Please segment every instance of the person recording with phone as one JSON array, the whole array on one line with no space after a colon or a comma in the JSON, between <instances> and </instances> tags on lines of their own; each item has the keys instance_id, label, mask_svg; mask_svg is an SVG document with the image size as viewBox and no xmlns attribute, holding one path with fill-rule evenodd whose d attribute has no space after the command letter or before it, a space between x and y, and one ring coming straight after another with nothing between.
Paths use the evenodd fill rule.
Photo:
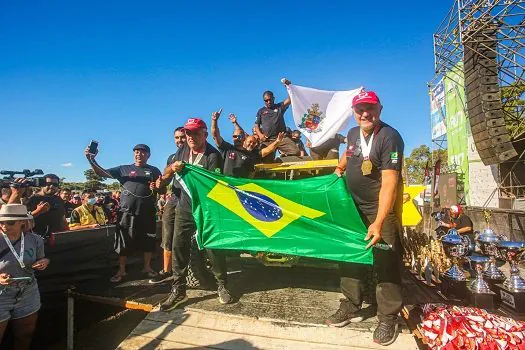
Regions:
<instances>
[{"instance_id":1,"label":"person recording with phone","mask_svg":"<svg viewBox=\"0 0 525 350\"><path fill-rule=\"evenodd\" d=\"M160 178L162 174L159 169L146 163L151 155L149 146L140 143L133 148L134 163L105 169L98 164L95 159L98 153L98 143L93 141L85 150L85 156L96 174L103 177L116 179L122 187L120 206L115 233L115 250L119 255L119 270L110 280L114 283L118 283L127 275L126 270L127 257L134 251L139 249L143 252L144 262L142 271L146 277L153 278L158 273L152 269L151 264L152 253L156 250L156 201L157 193L164 193L165 189L158 191L155 186L156 180Z\"/></svg>"},{"instance_id":2,"label":"person recording with phone","mask_svg":"<svg viewBox=\"0 0 525 350\"><path fill-rule=\"evenodd\" d=\"M12 328L14 335L14 349L29 349L37 321L37 314L41 306L39 290L35 276L34 270L45 270L50 262L45 256L43 239L38 235L27 232L31 225L32 217L27 211L26 207L21 204L5 204L0 209L0 231L1 235L0 242L0 344L9 322L12 322Z\"/></svg>"},{"instance_id":3,"label":"person recording with phone","mask_svg":"<svg viewBox=\"0 0 525 350\"><path fill-rule=\"evenodd\" d=\"M70 229L66 220L66 211L62 199L56 195L60 189L60 185L58 176L54 174L48 174L43 176L45 182L38 193L30 197L26 205L31 214L34 218L35 223L34 232L44 236L48 236L52 233L66 231Z\"/></svg>"}]
</instances>

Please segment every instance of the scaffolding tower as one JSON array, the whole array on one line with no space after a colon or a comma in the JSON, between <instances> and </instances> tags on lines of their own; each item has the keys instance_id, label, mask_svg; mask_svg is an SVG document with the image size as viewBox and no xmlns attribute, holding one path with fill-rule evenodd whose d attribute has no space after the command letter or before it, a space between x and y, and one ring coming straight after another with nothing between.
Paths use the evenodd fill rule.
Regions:
<instances>
[{"instance_id":1,"label":"scaffolding tower","mask_svg":"<svg viewBox=\"0 0 525 350\"><path fill-rule=\"evenodd\" d=\"M474 52L480 58L495 61L504 120L507 131L514 145L525 140L525 27L525 0L455 0L452 7L433 35L435 75L429 83L429 91L446 76L451 79L450 71L464 77L463 66L457 64L464 59L465 48ZM525 151L518 150L518 156L505 164L511 164L502 172L504 166L500 165L500 177L498 185L499 195L510 195L516 198L525 197L525 184L518 172L523 172L522 168ZM447 147L446 134L432 140L432 150ZM465 79L457 79L456 83L458 87L465 89ZM463 109L467 115L467 101L463 101ZM453 168L448 170L453 173Z\"/></svg>"}]
</instances>

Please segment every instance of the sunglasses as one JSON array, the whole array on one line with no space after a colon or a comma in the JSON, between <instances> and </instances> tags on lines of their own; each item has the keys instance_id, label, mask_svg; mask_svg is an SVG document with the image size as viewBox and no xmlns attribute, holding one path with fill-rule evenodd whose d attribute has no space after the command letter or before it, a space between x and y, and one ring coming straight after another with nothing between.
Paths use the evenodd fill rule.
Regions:
<instances>
[{"instance_id":1,"label":"sunglasses","mask_svg":"<svg viewBox=\"0 0 525 350\"><path fill-rule=\"evenodd\" d=\"M268 102L272 101L272 99L264 99L264 102Z\"/></svg>"},{"instance_id":2,"label":"sunglasses","mask_svg":"<svg viewBox=\"0 0 525 350\"><path fill-rule=\"evenodd\" d=\"M4 224L8 226L13 226L15 225L17 221L3 221L5 222L0 222L0 223Z\"/></svg>"},{"instance_id":3,"label":"sunglasses","mask_svg":"<svg viewBox=\"0 0 525 350\"><path fill-rule=\"evenodd\" d=\"M241 134L238 135L234 134L233 133L232 138L236 139L237 138L242 139L243 137L243 135Z\"/></svg>"},{"instance_id":4,"label":"sunglasses","mask_svg":"<svg viewBox=\"0 0 525 350\"><path fill-rule=\"evenodd\" d=\"M50 182L46 182L45 185L45 186L50 187L54 187L58 188L60 185L57 183Z\"/></svg>"}]
</instances>

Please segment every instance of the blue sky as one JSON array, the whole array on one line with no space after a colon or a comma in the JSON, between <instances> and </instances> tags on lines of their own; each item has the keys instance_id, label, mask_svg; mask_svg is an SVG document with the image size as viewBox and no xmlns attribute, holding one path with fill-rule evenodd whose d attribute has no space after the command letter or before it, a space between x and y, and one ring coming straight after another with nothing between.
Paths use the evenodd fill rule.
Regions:
<instances>
[{"instance_id":1,"label":"blue sky","mask_svg":"<svg viewBox=\"0 0 525 350\"><path fill-rule=\"evenodd\" d=\"M53 172L69 181L83 181L83 171L89 167L82 151L92 138L100 142L99 163L106 167L132 162L132 146L137 143L147 143L152 149L151 164L161 167L175 148L172 138L173 129L189 117L200 117L209 122L212 111L223 108L225 114L235 112L244 128L251 128L257 109L263 105L261 93L268 89L275 91L277 101L287 97L279 79L286 77L298 85L330 90L346 90L363 86L378 93L384 106L383 120L400 130L408 151L422 144L430 144L429 100L426 84L433 76L433 58L432 35L453 4L449 1L405 1L401 3L390 1L300 1L275 2L229 1L198 2L164 1L37 1L0 1L0 116L2 135L0 150L0 169L42 168L46 172ZM219 121L223 135L231 135L231 124L224 118ZM285 115L288 125L293 125L291 111Z\"/></svg>"}]
</instances>

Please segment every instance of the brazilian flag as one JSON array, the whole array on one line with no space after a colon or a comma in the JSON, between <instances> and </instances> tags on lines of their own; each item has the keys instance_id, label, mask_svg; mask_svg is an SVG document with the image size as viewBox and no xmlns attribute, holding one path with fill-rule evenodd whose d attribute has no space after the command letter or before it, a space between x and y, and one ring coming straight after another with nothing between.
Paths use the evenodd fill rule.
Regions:
<instances>
[{"instance_id":1,"label":"brazilian flag","mask_svg":"<svg viewBox=\"0 0 525 350\"><path fill-rule=\"evenodd\" d=\"M197 241L200 248L264 252L276 253L364 264L372 264L373 260L371 249L365 249L366 244L364 240L367 230L360 217L352 198L347 191L344 179L331 175L291 181L271 180L259 180L229 177L187 164L178 179L192 199L193 214L197 227Z\"/></svg>"}]
</instances>

